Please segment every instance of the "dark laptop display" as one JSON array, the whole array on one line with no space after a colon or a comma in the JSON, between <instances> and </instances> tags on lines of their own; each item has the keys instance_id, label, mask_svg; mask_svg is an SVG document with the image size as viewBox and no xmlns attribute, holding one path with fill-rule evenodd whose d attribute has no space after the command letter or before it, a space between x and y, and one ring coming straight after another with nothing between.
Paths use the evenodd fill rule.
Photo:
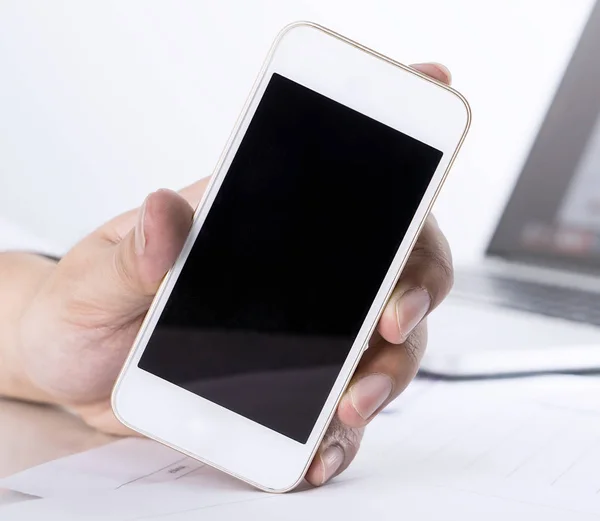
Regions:
<instances>
[{"instance_id":1,"label":"dark laptop display","mask_svg":"<svg viewBox=\"0 0 600 521\"><path fill-rule=\"evenodd\" d=\"M600 1L592 10L591 16L526 163L488 248L488 254L512 260L574 269L600 272Z\"/></svg>"}]
</instances>

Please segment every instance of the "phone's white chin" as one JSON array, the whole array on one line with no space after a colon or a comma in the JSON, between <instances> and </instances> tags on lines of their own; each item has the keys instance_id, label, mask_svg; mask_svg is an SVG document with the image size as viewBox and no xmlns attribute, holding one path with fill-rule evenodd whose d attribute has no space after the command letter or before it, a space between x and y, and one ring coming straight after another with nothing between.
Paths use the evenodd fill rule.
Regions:
<instances>
[{"instance_id":1,"label":"phone's white chin","mask_svg":"<svg viewBox=\"0 0 600 521\"><path fill-rule=\"evenodd\" d=\"M271 492L286 492L300 483L311 461L314 445L302 444L195 395L138 368L132 368L115 389L112 402L114 414L126 426L144 435L234 476L258 488Z\"/></svg>"}]
</instances>

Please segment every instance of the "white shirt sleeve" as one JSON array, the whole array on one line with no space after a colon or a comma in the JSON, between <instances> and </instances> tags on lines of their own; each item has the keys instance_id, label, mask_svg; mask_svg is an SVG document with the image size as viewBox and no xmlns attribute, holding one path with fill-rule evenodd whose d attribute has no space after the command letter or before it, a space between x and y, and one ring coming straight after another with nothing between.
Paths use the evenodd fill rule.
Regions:
<instances>
[{"instance_id":1,"label":"white shirt sleeve","mask_svg":"<svg viewBox=\"0 0 600 521\"><path fill-rule=\"evenodd\" d=\"M25 230L21 227L0 217L0 252L11 251L23 251L51 255L57 255L60 249L51 244L51 242L38 237L34 234Z\"/></svg>"}]
</instances>

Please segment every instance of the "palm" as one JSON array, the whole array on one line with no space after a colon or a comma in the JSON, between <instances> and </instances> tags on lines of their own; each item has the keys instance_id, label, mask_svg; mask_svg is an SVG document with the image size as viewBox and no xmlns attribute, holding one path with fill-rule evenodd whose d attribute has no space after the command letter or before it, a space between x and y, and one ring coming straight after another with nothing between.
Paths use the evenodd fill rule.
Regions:
<instances>
[{"instance_id":1,"label":"palm","mask_svg":"<svg viewBox=\"0 0 600 521\"><path fill-rule=\"evenodd\" d=\"M21 326L22 350L29 376L38 387L79 414L89 424L106 432L117 433L130 432L113 417L110 405L110 394L114 383L132 345L153 296L152 288L143 296L126 287L128 282L120 280L117 273L107 272L100 280L101 286L84 282L87 275L98 277L92 265L108 265L97 261L99 255L112 255L111 249L133 228L135 215L127 212L82 241L60 261L51 279L47 282L23 317ZM55 286L63 288L58 299Z\"/></svg>"}]
</instances>

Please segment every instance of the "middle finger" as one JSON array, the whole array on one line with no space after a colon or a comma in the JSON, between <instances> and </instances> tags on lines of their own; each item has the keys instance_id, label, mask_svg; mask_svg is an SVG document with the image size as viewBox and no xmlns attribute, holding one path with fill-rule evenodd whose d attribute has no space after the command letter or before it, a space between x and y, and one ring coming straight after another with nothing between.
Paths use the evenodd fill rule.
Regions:
<instances>
[{"instance_id":1,"label":"middle finger","mask_svg":"<svg viewBox=\"0 0 600 521\"><path fill-rule=\"evenodd\" d=\"M427 343L427 331L426 322L422 322L402 345L393 344L382 338L366 350L347 390L338 407L338 418L349 427L364 427L382 409L400 394L414 378L416 374Z\"/></svg>"}]
</instances>

